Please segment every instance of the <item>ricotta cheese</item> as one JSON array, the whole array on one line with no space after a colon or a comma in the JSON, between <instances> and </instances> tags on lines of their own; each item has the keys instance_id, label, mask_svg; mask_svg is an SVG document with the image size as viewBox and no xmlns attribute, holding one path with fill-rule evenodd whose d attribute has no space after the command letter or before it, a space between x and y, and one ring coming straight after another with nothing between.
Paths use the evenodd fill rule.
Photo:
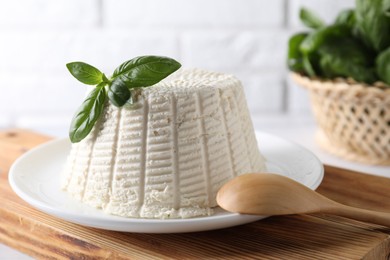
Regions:
<instances>
[{"instance_id":1,"label":"ricotta cheese","mask_svg":"<svg viewBox=\"0 0 390 260\"><path fill-rule=\"evenodd\" d=\"M216 195L220 187L235 176L245 173L265 171L265 161L259 151L242 86L238 79L230 75L199 70L181 70L152 87L140 89L137 95L135 104L118 108L106 102L104 114L87 137L79 143L73 144L63 174L62 188L73 197L88 205L102 209L107 213L126 217L149 218L186 218L213 214L212 208L217 206Z\"/></svg>"}]
</instances>

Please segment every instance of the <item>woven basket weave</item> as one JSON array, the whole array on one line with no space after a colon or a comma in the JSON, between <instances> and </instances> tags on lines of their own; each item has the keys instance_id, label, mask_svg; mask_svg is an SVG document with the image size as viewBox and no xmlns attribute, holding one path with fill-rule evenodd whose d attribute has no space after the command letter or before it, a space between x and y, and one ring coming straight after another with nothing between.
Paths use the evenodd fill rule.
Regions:
<instances>
[{"instance_id":1,"label":"woven basket weave","mask_svg":"<svg viewBox=\"0 0 390 260\"><path fill-rule=\"evenodd\" d=\"M317 140L321 147L329 152L348 160L358 161L362 163L382 165L390 165L390 88L380 84L376 87L364 85L351 81L343 79L327 80L313 80L295 73L291 75L295 82L309 90L313 112L320 129L317 136Z\"/></svg>"}]
</instances>

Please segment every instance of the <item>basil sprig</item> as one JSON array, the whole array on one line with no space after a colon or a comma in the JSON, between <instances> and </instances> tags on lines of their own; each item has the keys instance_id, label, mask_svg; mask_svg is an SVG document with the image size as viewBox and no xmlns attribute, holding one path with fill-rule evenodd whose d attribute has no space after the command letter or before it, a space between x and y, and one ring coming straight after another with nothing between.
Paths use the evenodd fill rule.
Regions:
<instances>
[{"instance_id":1,"label":"basil sprig","mask_svg":"<svg viewBox=\"0 0 390 260\"><path fill-rule=\"evenodd\" d=\"M107 97L113 105L120 107L131 101L131 89L152 86L168 76L180 68L181 64L173 59L167 57L155 56L140 56L123 63L116 69L110 79L103 73L96 68L84 62L73 62L66 64L69 71L76 79L85 84L96 86L89 94L77 111L72 120L69 132L69 136L72 143L76 143L81 141L89 134L93 127L100 117L104 109Z\"/></svg>"}]
</instances>

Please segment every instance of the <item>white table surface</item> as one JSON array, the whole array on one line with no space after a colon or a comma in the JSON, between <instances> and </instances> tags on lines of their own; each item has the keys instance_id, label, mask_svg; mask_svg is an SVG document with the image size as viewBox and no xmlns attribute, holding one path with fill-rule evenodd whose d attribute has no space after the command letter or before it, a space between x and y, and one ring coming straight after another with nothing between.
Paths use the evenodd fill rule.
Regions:
<instances>
[{"instance_id":1,"label":"white table surface","mask_svg":"<svg viewBox=\"0 0 390 260\"><path fill-rule=\"evenodd\" d=\"M253 122L256 130L273 134L301 145L305 147L311 151L325 164L362 172L369 174L387 177L390 177L390 166L374 166L351 162L339 158L329 154L321 149L315 142L314 137L317 128L313 119L310 115L302 116L297 116L291 115L287 116L276 116L271 115L258 118L254 118ZM11 260L28 260L32 258L0 243L0 259Z\"/></svg>"},{"instance_id":2,"label":"white table surface","mask_svg":"<svg viewBox=\"0 0 390 260\"><path fill-rule=\"evenodd\" d=\"M356 171L379 176L390 177L390 166L376 166L347 161L327 153L318 146L315 141L315 135L317 131L317 127L313 118L309 115L305 116L282 116L274 117L270 116L266 118L254 120L255 129L273 134L301 145L312 152L325 164Z\"/></svg>"}]
</instances>

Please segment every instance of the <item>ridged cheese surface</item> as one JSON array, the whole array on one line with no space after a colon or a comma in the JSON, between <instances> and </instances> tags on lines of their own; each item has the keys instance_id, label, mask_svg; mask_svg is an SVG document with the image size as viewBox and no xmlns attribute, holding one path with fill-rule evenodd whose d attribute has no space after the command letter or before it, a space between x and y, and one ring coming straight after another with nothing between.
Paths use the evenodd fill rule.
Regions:
<instances>
[{"instance_id":1,"label":"ridged cheese surface","mask_svg":"<svg viewBox=\"0 0 390 260\"><path fill-rule=\"evenodd\" d=\"M259 152L241 83L234 76L197 70L184 70L178 72L152 87L141 89L135 105L118 108L107 102L102 118L98 121L89 135L82 141L73 145L64 170L63 189L77 199L88 205L102 209L107 213L126 217L149 218L186 218L212 214L212 208L216 206L216 194L222 185L235 176L245 173L265 171L264 159Z\"/></svg>"}]
</instances>

